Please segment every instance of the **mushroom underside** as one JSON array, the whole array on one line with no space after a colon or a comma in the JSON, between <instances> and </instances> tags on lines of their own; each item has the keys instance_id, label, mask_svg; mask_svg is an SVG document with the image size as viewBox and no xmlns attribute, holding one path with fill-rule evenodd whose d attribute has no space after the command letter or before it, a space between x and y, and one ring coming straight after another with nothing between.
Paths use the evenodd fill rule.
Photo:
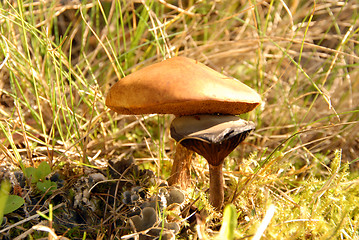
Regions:
<instances>
[{"instance_id":1,"label":"mushroom underside","mask_svg":"<svg viewBox=\"0 0 359 240\"><path fill-rule=\"evenodd\" d=\"M236 116L228 115L197 115L195 116L185 116L174 119L171 125L171 137L175 139L179 143L185 147L199 154L207 159L208 163L214 166L218 166L228 154L232 152L248 135L255 127L253 122L243 120Z\"/></svg>"},{"instance_id":2,"label":"mushroom underside","mask_svg":"<svg viewBox=\"0 0 359 240\"><path fill-rule=\"evenodd\" d=\"M227 156L246 138L252 129L248 129L243 132L236 132L236 134L232 134L230 137L226 137L226 139L221 139L220 141L216 142L205 140L205 138L187 138L180 141L179 144L181 144L185 147L197 153L202 156L207 160L210 165L216 166L220 165Z\"/></svg>"}]
</instances>

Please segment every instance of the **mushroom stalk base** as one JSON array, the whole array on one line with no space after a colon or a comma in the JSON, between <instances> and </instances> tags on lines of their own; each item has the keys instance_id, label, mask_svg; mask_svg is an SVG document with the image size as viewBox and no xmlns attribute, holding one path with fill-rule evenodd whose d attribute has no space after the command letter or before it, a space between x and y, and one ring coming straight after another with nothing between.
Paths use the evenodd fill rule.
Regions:
<instances>
[{"instance_id":1,"label":"mushroom stalk base","mask_svg":"<svg viewBox=\"0 0 359 240\"><path fill-rule=\"evenodd\" d=\"M177 143L176 150L170 178L168 180L168 184L171 185L180 185L181 188L185 188L188 186L190 179L190 170L193 152L182 145Z\"/></svg>"},{"instance_id":2,"label":"mushroom stalk base","mask_svg":"<svg viewBox=\"0 0 359 240\"><path fill-rule=\"evenodd\" d=\"M223 204L224 200L224 192L223 175L222 168L223 164L219 164L218 166L214 166L209 164L210 181L209 194L209 200L211 204L216 210L220 210Z\"/></svg>"}]
</instances>

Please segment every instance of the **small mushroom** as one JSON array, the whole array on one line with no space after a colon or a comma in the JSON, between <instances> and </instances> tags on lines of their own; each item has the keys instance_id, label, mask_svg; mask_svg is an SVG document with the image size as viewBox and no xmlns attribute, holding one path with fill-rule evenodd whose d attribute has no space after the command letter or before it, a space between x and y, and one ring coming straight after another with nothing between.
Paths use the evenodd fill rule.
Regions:
<instances>
[{"instance_id":1,"label":"small mushroom","mask_svg":"<svg viewBox=\"0 0 359 240\"><path fill-rule=\"evenodd\" d=\"M209 165L210 181L209 196L211 205L217 209L221 209L224 200L223 179L222 167L225 157L233 151L247 136L255 127L253 122L243 120L238 117L230 115L199 115L197 116L184 116L175 118L172 122L170 132L171 130L171 137L175 139L178 143L191 150L203 156L207 161Z\"/></svg>"}]
</instances>

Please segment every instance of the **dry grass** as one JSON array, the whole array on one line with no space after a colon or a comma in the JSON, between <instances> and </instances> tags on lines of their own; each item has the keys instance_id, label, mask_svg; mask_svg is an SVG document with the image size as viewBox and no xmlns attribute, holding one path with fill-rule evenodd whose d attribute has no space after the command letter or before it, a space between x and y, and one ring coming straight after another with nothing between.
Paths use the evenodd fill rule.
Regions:
<instances>
[{"instance_id":1,"label":"dry grass","mask_svg":"<svg viewBox=\"0 0 359 240\"><path fill-rule=\"evenodd\" d=\"M252 112L242 117L257 122L257 130L227 159L225 173L226 184L225 199L235 204L238 211L237 239L251 238L256 232L270 204L277 206L275 214L263 235L265 239L322 239L335 238L358 239L358 181L357 174L359 155L359 80L358 31L359 5L356 0L342 1L241 1L80 1L4 1L0 2L0 76L1 178L12 176L9 172L38 165L42 161L47 161L54 172L60 172L66 183L53 196L45 195L33 206L29 198L40 195L33 186L22 186L20 192L11 192L26 198L27 204L19 214L11 213L2 227L11 226L14 222L26 219L34 213L24 214L30 204L32 210L43 210L60 195L67 204L68 211L78 211L72 202L74 193L69 191L83 174L88 175L98 167L106 177L108 159L134 158L141 169L153 169L156 180L168 178L170 169L174 143L168 136L168 127L172 116L122 116L109 111L104 104L106 93L118 79L146 65L177 55L193 58L227 75L235 77L258 91L263 99L262 105ZM131 232L123 206L111 205L105 197L114 193L103 189L98 192L106 209L102 211L82 212L91 215L80 225L55 226L56 233L71 238L85 238L116 239ZM203 159L199 158L193 164L193 185L187 192L187 202L193 202L198 209L209 208L204 192L208 185L208 169ZM24 233L39 221L30 220L1 234L4 239L10 239ZM205 231L210 234L217 229L222 215L209 211L205 217ZM158 191L158 183L151 183L136 175L121 180L146 187L150 193ZM187 233L193 240L198 237L196 230L182 223L183 231L178 237L183 238ZM64 210L61 214L54 212L54 217L73 216ZM115 189L119 199L122 189ZM35 239L42 234L31 232Z\"/></svg>"}]
</instances>

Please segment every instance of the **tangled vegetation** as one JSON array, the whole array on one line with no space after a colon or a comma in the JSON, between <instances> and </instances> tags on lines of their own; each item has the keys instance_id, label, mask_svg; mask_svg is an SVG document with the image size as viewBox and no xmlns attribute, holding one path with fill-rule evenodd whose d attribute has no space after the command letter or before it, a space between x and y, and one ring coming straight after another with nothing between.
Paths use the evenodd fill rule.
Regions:
<instances>
[{"instance_id":1,"label":"tangled vegetation","mask_svg":"<svg viewBox=\"0 0 359 240\"><path fill-rule=\"evenodd\" d=\"M359 56L359 5L356 0L338 1L331 0L199 1L132 0L64 1L5 0L0 2L0 175L1 182L0 201L0 239L61 239L125 239L210 239L215 236L224 239L359 239L359 186L358 182L359 138ZM175 143L169 136L169 125L173 116L165 115L125 116L114 113L105 106L105 97L112 85L122 77L152 63L178 55L195 59L226 75L235 77L257 91L263 100L262 104L250 113L240 116L256 123L256 129L226 160L224 165L225 193L226 213L214 211L208 202L208 167L206 161L198 155L193 162L191 170L192 178L190 187L180 191L167 186L166 182L170 174Z\"/></svg>"}]
</instances>

